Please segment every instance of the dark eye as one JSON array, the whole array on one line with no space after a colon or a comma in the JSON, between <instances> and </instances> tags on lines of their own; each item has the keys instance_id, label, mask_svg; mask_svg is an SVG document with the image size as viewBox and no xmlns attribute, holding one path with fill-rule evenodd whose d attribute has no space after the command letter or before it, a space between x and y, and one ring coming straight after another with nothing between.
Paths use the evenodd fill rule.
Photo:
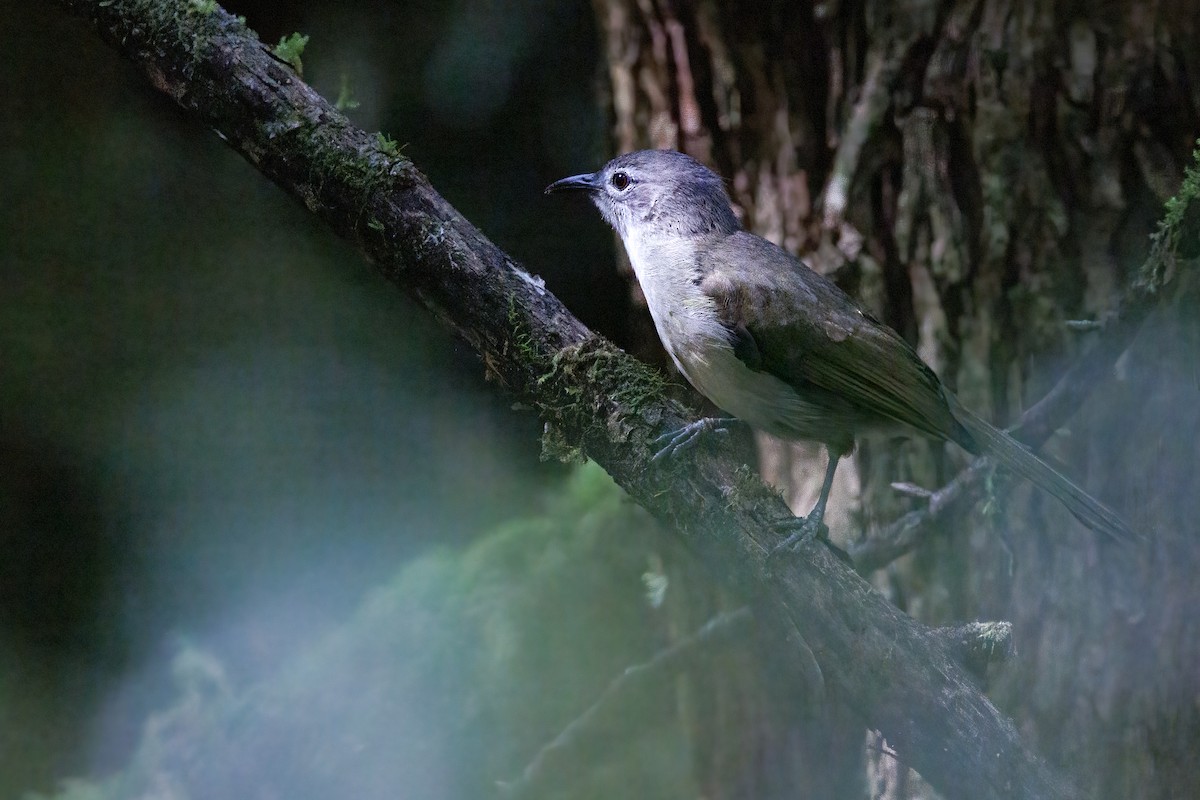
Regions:
<instances>
[{"instance_id":1,"label":"dark eye","mask_svg":"<svg viewBox=\"0 0 1200 800\"><path fill-rule=\"evenodd\" d=\"M619 191L624 191L631 184L631 180L628 174L619 170L613 174L610 180L612 186Z\"/></svg>"}]
</instances>

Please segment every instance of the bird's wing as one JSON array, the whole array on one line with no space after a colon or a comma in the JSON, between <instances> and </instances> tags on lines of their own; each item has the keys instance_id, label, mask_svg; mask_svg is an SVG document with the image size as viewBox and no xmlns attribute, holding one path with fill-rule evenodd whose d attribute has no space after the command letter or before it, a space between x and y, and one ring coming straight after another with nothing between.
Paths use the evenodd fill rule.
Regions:
<instances>
[{"instance_id":1,"label":"bird's wing","mask_svg":"<svg viewBox=\"0 0 1200 800\"><path fill-rule=\"evenodd\" d=\"M752 234L740 232L727 237L706 250L701 257L702 290L713 299L735 345L735 352L751 368L769 373L801 390L807 384L836 396L858 408L866 418L876 417L905 424L934 437L953 440L974 452L972 437L954 417L939 379L901 336L866 313L832 281L817 273L780 248ZM744 265L735 272L726 266L733 263ZM741 353L753 353L753 359L744 358Z\"/></svg>"}]
</instances>

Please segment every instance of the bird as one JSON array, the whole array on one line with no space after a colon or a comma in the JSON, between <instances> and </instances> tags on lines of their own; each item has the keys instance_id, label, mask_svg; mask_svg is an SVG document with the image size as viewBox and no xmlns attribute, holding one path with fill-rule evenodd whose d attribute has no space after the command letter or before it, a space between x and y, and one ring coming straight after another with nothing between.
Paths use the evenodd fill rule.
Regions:
<instances>
[{"instance_id":1,"label":"bird","mask_svg":"<svg viewBox=\"0 0 1200 800\"><path fill-rule=\"evenodd\" d=\"M1119 515L1008 435L964 407L902 336L873 317L831 280L776 244L743 229L721 177L689 155L671 150L644 150L618 155L596 172L566 177L547 186L546 193L572 192L585 193L620 237L666 353L688 382L722 411L777 438L822 443L829 454L819 499L801 524L803 538L824 533L823 519L838 460L854 451L856 437L869 431L902 429L954 443L974 455L984 455L1054 496L1088 528L1113 539L1127 543L1139 538ZM721 427L722 420L701 419L663 437L669 443L655 458L687 448L699 434Z\"/></svg>"}]
</instances>

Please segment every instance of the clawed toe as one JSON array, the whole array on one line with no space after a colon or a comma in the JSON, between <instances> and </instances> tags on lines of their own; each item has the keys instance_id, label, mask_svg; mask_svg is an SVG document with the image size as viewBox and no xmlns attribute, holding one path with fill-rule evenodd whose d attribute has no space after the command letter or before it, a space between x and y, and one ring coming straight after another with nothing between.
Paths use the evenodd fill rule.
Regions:
<instances>
[{"instance_id":1,"label":"clawed toe","mask_svg":"<svg viewBox=\"0 0 1200 800\"><path fill-rule=\"evenodd\" d=\"M783 556L792 554L810 541L817 540L826 546L831 552L848 565L853 566L853 562L848 553L831 542L828 537L829 531L821 516L813 514L806 518L795 518L775 523L772 527L782 534L787 534L785 539L773 548L767 556L768 570L772 569Z\"/></svg>"},{"instance_id":2,"label":"clawed toe","mask_svg":"<svg viewBox=\"0 0 1200 800\"><path fill-rule=\"evenodd\" d=\"M736 421L730 418L703 418L686 425L679 429L668 432L654 439L651 444L667 443L652 456L652 462L658 462L666 458L686 451L694 447L706 433L713 433L719 435L727 435L729 431L728 425Z\"/></svg>"},{"instance_id":3,"label":"clawed toe","mask_svg":"<svg viewBox=\"0 0 1200 800\"><path fill-rule=\"evenodd\" d=\"M785 553L793 552L802 544L815 538L828 539L828 529L820 518L815 518L811 515L807 518L795 518L791 520L784 520L772 526L781 534L787 534L786 538L772 549L769 558L774 559Z\"/></svg>"}]
</instances>

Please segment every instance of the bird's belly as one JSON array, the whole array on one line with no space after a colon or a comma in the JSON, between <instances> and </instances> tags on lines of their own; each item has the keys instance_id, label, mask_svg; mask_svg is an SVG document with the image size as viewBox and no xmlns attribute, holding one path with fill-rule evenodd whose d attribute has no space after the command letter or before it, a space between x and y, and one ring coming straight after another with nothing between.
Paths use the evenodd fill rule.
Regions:
<instances>
[{"instance_id":1,"label":"bird's belly","mask_svg":"<svg viewBox=\"0 0 1200 800\"><path fill-rule=\"evenodd\" d=\"M668 349L681 372L694 387L721 409L765 432L787 439L827 441L832 437L842 438L842 425L835 410L807 399L786 383L770 374L750 369L735 355L728 343L710 340L701 344L694 342L687 346Z\"/></svg>"},{"instance_id":2,"label":"bird's belly","mask_svg":"<svg viewBox=\"0 0 1200 800\"><path fill-rule=\"evenodd\" d=\"M649 271L642 267L638 273L647 303L662 343L681 373L702 394L724 411L763 431L782 438L837 443L846 450L860 421L846 404L837 402L827 393L796 388L767 372L751 369L735 355L727 331L719 317L713 300L701 293L693 282L675 278L686 273L683 269ZM630 253L636 269L642 252L636 248Z\"/></svg>"}]
</instances>

